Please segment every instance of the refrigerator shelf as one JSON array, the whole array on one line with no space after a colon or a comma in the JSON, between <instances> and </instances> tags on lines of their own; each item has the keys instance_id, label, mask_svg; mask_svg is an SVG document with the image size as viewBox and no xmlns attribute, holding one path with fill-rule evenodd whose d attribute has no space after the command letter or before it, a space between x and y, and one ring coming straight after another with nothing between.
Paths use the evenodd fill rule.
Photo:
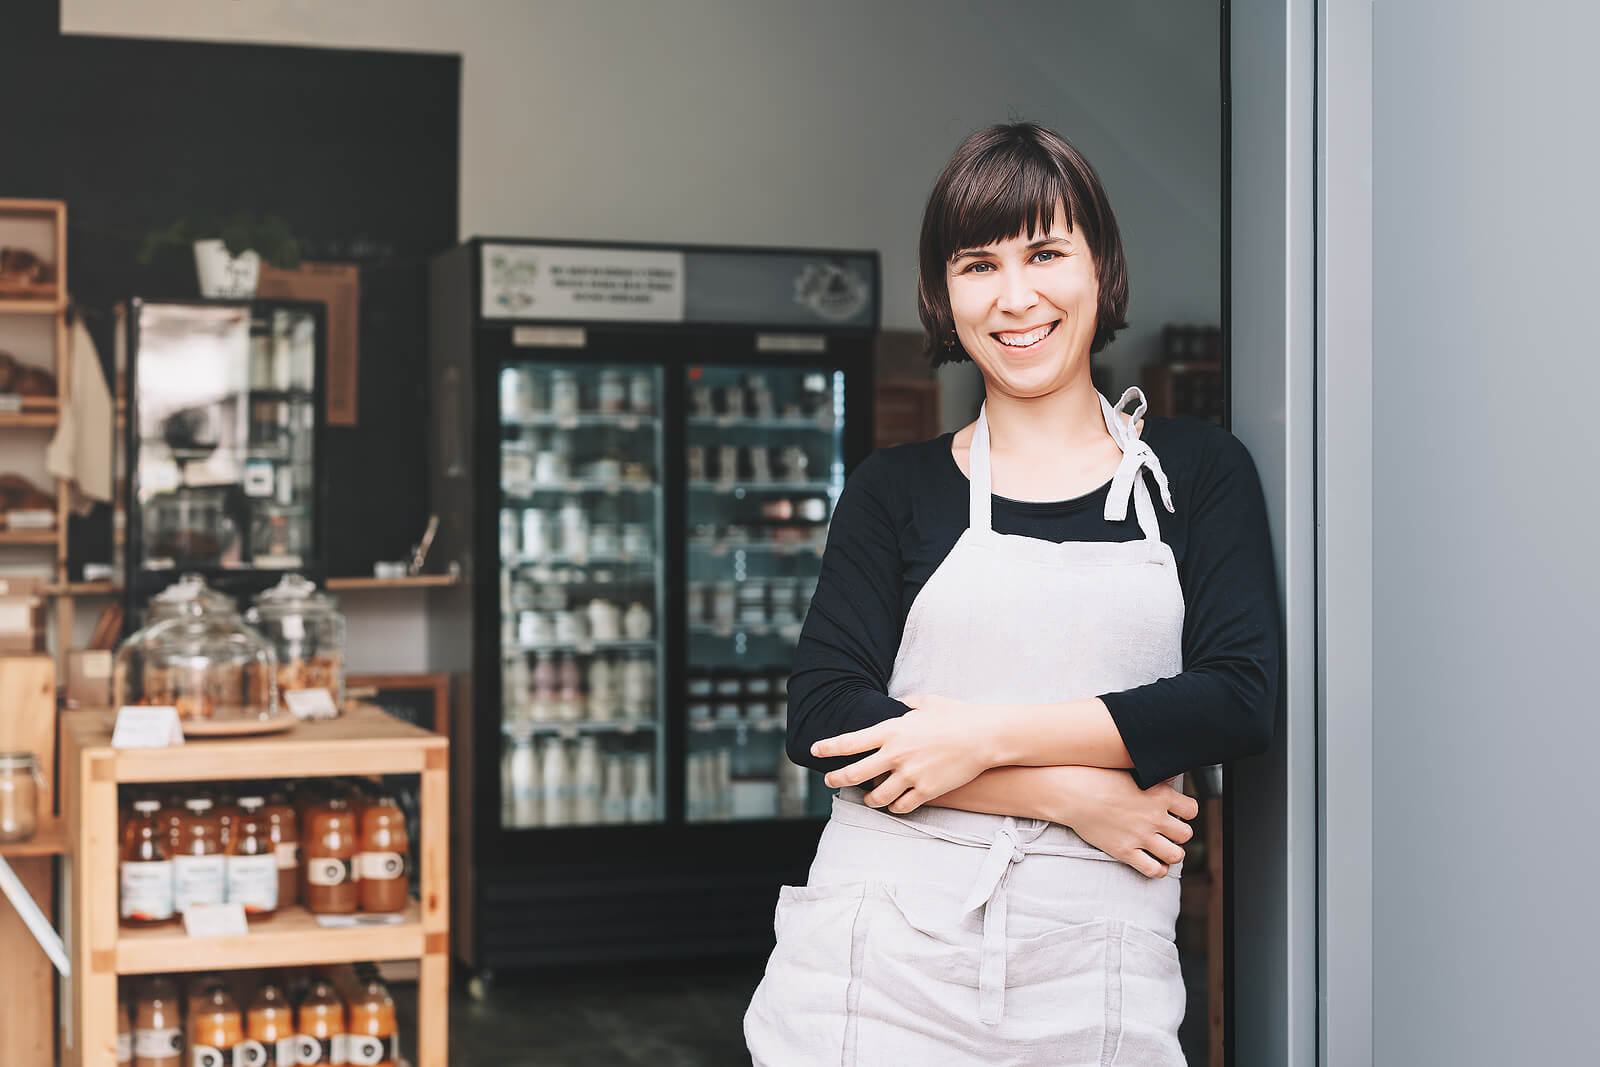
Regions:
<instances>
[{"instance_id":1,"label":"refrigerator shelf","mask_svg":"<svg viewBox=\"0 0 1600 1067\"><path fill-rule=\"evenodd\" d=\"M732 482L694 481L685 482L690 490L730 495L741 497L748 492L800 492L827 493L831 487L831 483L824 481L811 481L795 482L783 481L761 482Z\"/></svg>"},{"instance_id":2,"label":"refrigerator shelf","mask_svg":"<svg viewBox=\"0 0 1600 1067\"><path fill-rule=\"evenodd\" d=\"M525 491L515 492L503 489L502 496L506 503L513 505L532 506L532 494L563 493L567 494L586 493L601 493L616 495L625 493L652 494L659 492L661 486L657 483L627 482L604 482L588 480L570 480L542 483L530 483L518 488Z\"/></svg>"},{"instance_id":3,"label":"refrigerator shelf","mask_svg":"<svg viewBox=\"0 0 1600 1067\"><path fill-rule=\"evenodd\" d=\"M774 716L760 718L743 718L735 720L720 720L714 719L694 720L690 725L692 729L698 732L712 732L743 727L759 731L781 731L787 728L785 718Z\"/></svg>"},{"instance_id":4,"label":"refrigerator shelf","mask_svg":"<svg viewBox=\"0 0 1600 1067\"><path fill-rule=\"evenodd\" d=\"M554 722L548 721L527 721L502 723L502 734L508 738L547 735L552 735L567 739L573 739L584 733L610 733L631 734L637 732L656 730L658 723L653 720L632 719L601 721L587 720Z\"/></svg>"},{"instance_id":5,"label":"refrigerator shelf","mask_svg":"<svg viewBox=\"0 0 1600 1067\"><path fill-rule=\"evenodd\" d=\"M791 623L767 624L743 624L689 623L689 629L692 634L722 638L733 638L741 635L752 636L775 636L791 642L798 640L803 624L802 620Z\"/></svg>"},{"instance_id":6,"label":"refrigerator shelf","mask_svg":"<svg viewBox=\"0 0 1600 1067\"><path fill-rule=\"evenodd\" d=\"M753 553L770 553L782 556L812 554L821 556L825 548L825 541L819 540L788 542L760 541L731 541L719 539L691 538L688 543L691 549L718 557L740 552Z\"/></svg>"},{"instance_id":7,"label":"refrigerator shelf","mask_svg":"<svg viewBox=\"0 0 1600 1067\"><path fill-rule=\"evenodd\" d=\"M521 652L551 652L572 651L586 655L597 652L642 650L653 651L658 647L658 640L650 639L591 640L559 642L517 643L508 647Z\"/></svg>"},{"instance_id":8,"label":"refrigerator shelf","mask_svg":"<svg viewBox=\"0 0 1600 1067\"><path fill-rule=\"evenodd\" d=\"M803 430L833 434L838 427L831 413L824 420L805 416L753 417L723 416L689 416L686 421L690 427L705 427L721 429L740 428L759 430Z\"/></svg>"},{"instance_id":9,"label":"refrigerator shelf","mask_svg":"<svg viewBox=\"0 0 1600 1067\"><path fill-rule=\"evenodd\" d=\"M657 557L653 554L641 556L611 555L595 556L553 555L537 557L528 556L502 557L503 569L508 570L546 566L631 566L654 567Z\"/></svg>"},{"instance_id":10,"label":"refrigerator shelf","mask_svg":"<svg viewBox=\"0 0 1600 1067\"><path fill-rule=\"evenodd\" d=\"M624 413L614 414L592 413L581 413L576 415L536 414L512 417L502 416L501 425L508 428L549 428L569 430L587 427L605 427L626 430L653 429L660 419L655 414L638 414Z\"/></svg>"}]
</instances>

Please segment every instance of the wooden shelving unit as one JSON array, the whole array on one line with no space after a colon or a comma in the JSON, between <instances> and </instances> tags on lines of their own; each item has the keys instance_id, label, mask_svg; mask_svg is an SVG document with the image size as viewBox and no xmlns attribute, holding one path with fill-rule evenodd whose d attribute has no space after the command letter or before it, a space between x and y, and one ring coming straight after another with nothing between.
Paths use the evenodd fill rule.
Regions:
<instances>
[{"instance_id":1,"label":"wooden shelving unit","mask_svg":"<svg viewBox=\"0 0 1600 1067\"><path fill-rule=\"evenodd\" d=\"M68 948L74 972L70 1010L75 1046L64 1051L63 1063L85 1067L112 1067L115 1061L117 977L170 971L228 970L372 960L416 959L420 962L415 1067L446 1067L448 1062L449 902L448 740L358 704L337 720L299 724L286 733L252 738L197 740L167 749L118 750L110 747L111 710L101 708L62 714L62 766L64 806L74 873L68 892L72 935ZM326 929L302 908L288 908L270 920L256 922L247 936L194 940L179 927L150 930L123 930L117 920L118 850L117 786L121 784L372 774L417 774L421 778L419 904L413 903L398 924Z\"/></svg>"},{"instance_id":2,"label":"wooden shelving unit","mask_svg":"<svg viewBox=\"0 0 1600 1067\"><path fill-rule=\"evenodd\" d=\"M458 584L459 578L448 574L414 575L398 578L352 577L329 577L325 583L329 592L384 589L415 589L452 586Z\"/></svg>"}]
</instances>

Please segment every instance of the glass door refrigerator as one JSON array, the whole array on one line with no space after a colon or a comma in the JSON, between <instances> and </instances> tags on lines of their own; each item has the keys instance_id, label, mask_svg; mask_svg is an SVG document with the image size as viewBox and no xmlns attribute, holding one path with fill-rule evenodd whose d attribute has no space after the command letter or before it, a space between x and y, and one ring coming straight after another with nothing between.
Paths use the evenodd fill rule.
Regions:
<instances>
[{"instance_id":1,"label":"glass door refrigerator","mask_svg":"<svg viewBox=\"0 0 1600 1067\"><path fill-rule=\"evenodd\" d=\"M456 672L454 890L458 957L482 976L498 970L754 952L770 946L777 887L804 880L830 800L819 776L790 764L784 753L787 672L818 573L827 524L847 473L870 449L873 350L878 318L878 267L875 253L613 245L477 238L437 258L431 268L432 509L442 517L435 550L461 562L468 581L433 593L429 617L431 668Z\"/></svg>"}]
</instances>

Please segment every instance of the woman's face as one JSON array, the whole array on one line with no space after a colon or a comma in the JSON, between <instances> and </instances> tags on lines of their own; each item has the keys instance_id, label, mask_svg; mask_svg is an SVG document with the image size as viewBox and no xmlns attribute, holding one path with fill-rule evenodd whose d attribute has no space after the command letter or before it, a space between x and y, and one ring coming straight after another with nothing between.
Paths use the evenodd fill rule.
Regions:
<instances>
[{"instance_id":1,"label":"woman's face","mask_svg":"<svg viewBox=\"0 0 1600 1067\"><path fill-rule=\"evenodd\" d=\"M1096 329L1098 285L1095 265L1086 244L1066 225L1064 211L1058 209L1049 232L1020 235L980 248L958 250L948 263L948 291L956 332L961 345L980 367L989 390L1020 398L1048 395L1068 384L1080 373L1087 377L1091 345Z\"/></svg>"}]
</instances>

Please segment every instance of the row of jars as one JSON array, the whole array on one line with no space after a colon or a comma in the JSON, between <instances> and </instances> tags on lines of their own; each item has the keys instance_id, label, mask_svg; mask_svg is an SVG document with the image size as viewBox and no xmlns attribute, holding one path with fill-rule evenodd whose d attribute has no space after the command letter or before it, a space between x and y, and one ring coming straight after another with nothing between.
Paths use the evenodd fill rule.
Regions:
<instances>
[{"instance_id":1,"label":"row of jars","mask_svg":"<svg viewBox=\"0 0 1600 1067\"><path fill-rule=\"evenodd\" d=\"M251 920L269 918L282 908L300 902L313 914L386 913L403 911L410 896L410 843L403 812L392 795L369 792L353 785L334 783L331 792L303 783L291 793L284 785L244 791L235 796L197 791L135 798L121 833L119 917L125 926L148 926L174 921L193 906L238 902Z\"/></svg>"},{"instance_id":2,"label":"row of jars","mask_svg":"<svg viewBox=\"0 0 1600 1067\"><path fill-rule=\"evenodd\" d=\"M687 764L686 817L688 821L725 821L735 819L769 819L775 817L797 817L805 815L810 771L783 758L778 758L763 766L755 766L750 749L748 731L741 731L730 744L689 753Z\"/></svg>"},{"instance_id":3,"label":"row of jars","mask_svg":"<svg viewBox=\"0 0 1600 1067\"><path fill-rule=\"evenodd\" d=\"M371 964L356 967L356 985L347 1001L327 976L259 974L249 995L236 999L233 990L245 988L237 976L231 983L215 973L187 977L187 998L180 998L178 980L163 975L124 984L127 996L120 1005L115 1062L133 1067L252 1067L349 1064L365 1067L397 1067L402 1062L395 1001Z\"/></svg>"},{"instance_id":4,"label":"row of jars","mask_svg":"<svg viewBox=\"0 0 1600 1067\"><path fill-rule=\"evenodd\" d=\"M612 559L645 560L653 558L654 540L651 525L643 521L624 522L611 518L598 506L591 508L576 500L570 500L558 507L509 507L501 509L499 521L499 542L502 561L539 562L560 558L608 560Z\"/></svg>"},{"instance_id":5,"label":"row of jars","mask_svg":"<svg viewBox=\"0 0 1600 1067\"><path fill-rule=\"evenodd\" d=\"M118 649L113 675L114 705L168 705L176 707L181 720L263 719L277 715L288 691L325 689L335 713L344 706L345 621L333 600L300 575L287 575L276 585L260 594L242 618L231 598L209 587L198 574L187 574L150 601L146 625L128 637Z\"/></svg>"},{"instance_id":6,"label":"row of jars","mask_svg":"<svg viewBox=\"0 0 1600 1067\"><path fill-rule=\"evenodd\" d=\"M501 417L514 423L526 418L540 416L570 417L585 413L649 415L655 411L655 373L653 369L604 369L591 379L570 369L525 365L506 366L501 372L500 387Z\"/></svg>"}]
</instances>

